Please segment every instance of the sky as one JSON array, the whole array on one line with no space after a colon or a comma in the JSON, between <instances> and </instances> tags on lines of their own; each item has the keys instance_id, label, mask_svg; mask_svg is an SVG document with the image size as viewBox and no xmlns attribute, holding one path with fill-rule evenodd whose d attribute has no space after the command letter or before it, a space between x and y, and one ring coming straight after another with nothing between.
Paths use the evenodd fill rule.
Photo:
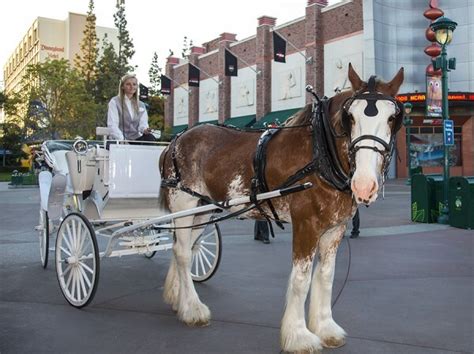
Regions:
<instances>
[{"instance_id":1,"label":"sky","mask_svg":"<svg viewBox=\"0 0 474 354\"><path fill-rule=\"evenodd\" d=\"M127 27L134 44L135 53L131 63L138 66L136 73L141 83L148 84L148 73L154 52L158 53L159 63L163 69L170 49L180 58L184 35L192 40L194 45L200 45L217 37L224 32L237 33L237 41L256 34L257 18L264 15L276 17L278 25L305 15L306 0L240 0L236 1L208 0L165 1L161 0L125 0ZM0 23L0 32L2 36L0 43L0 57L1 73L0 80L3 81L3 66L36 18L43 17L65 20L69 12L87 14L89 0L15 0L5 5ZM116 0L94 0L97 26L114 27L113 16L116 10ZM341 0L329 0L330 4Z\"/></svg>"}]
</instances>

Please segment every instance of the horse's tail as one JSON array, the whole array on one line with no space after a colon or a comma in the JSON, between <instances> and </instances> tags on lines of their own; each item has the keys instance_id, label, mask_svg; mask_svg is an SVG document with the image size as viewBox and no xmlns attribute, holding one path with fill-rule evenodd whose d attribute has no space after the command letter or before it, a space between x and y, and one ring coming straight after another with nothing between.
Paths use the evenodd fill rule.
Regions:
<instances>
[{"instance_id":1,"label":"horse's tail","mask_svg":"<svg viewBox=\"0 0 474 354\"><path fill-rule=\"evenodd\" d=\"M168 203L168 198L166 198L167 188L169 185L170 180L170 176L167 175L167 171L169 171L168 165L171 163L172 165L171 156L171 149L173 149L174 139L163 151L160 156L159 163L159 168L161 180L159 181L160 185L160 191L158 201L158 205L159 209L168 212L170 211Z\"/></svg>"}]
</instances>

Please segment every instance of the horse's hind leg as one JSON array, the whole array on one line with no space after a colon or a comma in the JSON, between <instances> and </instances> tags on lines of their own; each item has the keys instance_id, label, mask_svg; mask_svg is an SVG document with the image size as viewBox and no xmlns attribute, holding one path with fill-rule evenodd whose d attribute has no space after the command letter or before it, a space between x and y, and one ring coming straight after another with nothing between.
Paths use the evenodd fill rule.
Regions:
<instances>
[{"instance_id":1,"label":"horse's hind leg","mask_svg":"<svg viewBox=\"0 0 474 354\"><path fill-rule=\"evenodd\" d=\"M305 316L305 302L308 292L310 284L313 260L316 248L316 238L312 230L298 226L294 222L293 227L293 266L290 277L287 291L286 306L281 326L281 347L285 352L298 353L313 353L318 352L322 349L319 337L309 331L306 325ZM303 243L303 238L307 239Z\"/></svg>"},{"instance_id":2,"label":"horse's hind leg","mask_svg":"<svg viewBox=\"0 0 474 354\"><path fill-rule=\"evenodd\" d=\"M309 313L309 329L314 333L318 335L321 340L324 347L332 348L339 347L345 344L345 337L346 333L333 319L331 305L332 289L334 276L336 253L346 227L342 225L329 230L321 238L319 244L319 261L314 272L312 283Z\"/></svg>"}]
</instances>

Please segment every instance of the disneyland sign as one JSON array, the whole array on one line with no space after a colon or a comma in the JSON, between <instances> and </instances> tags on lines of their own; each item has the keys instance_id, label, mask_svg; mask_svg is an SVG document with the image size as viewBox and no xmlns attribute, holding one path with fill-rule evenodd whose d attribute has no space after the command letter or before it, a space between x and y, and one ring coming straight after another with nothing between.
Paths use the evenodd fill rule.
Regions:
<instances>
[{"instance_id":1,"label":"disneyland sign","mask_svg":"<svg viewBox=\"0 0 474 354\"><path fill-rule=\"evenodd\" d=\"M64 51L65 51L64 47L50 46L43 44L42 44L40 50L46 52L46 54L47 58L52 59L59 59L60 57L63 58L64 56Z\"/></svg>"}]
</instances>

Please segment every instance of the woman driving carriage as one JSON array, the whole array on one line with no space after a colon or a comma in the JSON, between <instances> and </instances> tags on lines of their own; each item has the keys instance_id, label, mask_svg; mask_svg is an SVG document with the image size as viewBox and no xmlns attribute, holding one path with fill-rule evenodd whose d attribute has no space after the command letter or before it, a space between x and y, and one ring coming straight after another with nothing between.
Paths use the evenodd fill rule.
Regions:
<instances>
[{"instance_id":1,"label":"woman driving carriage","mask_svg":"<svg viewBox=\"0 0 474 354\"><path fill-rule=\"evenodd\" d=\"M132 74L127 74L121 78L119 86L118 95L109 100L108 109L107 125L110 130L110 136L112 139L123 140L157 141L148 125L148 116L145 104L138 99L138 82L136 76Z\"/></svg>"}]
</instances>

